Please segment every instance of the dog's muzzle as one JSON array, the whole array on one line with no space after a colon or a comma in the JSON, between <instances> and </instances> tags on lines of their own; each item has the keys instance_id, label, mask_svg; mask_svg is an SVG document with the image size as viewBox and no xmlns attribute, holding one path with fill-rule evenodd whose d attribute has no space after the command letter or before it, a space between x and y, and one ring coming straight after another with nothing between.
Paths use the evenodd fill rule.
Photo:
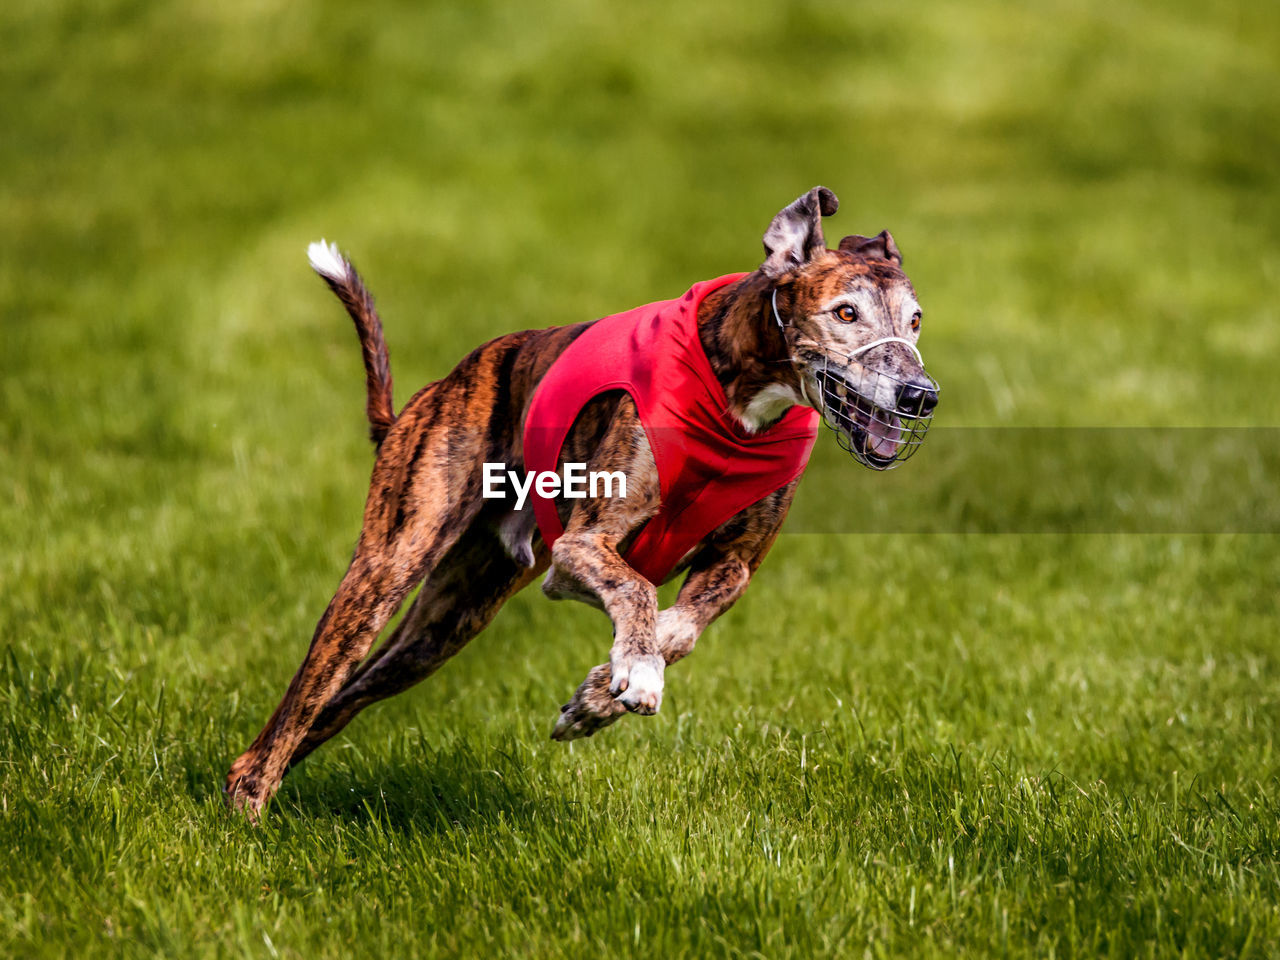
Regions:
<instances>
[{"instance_id":1,"label":"dog's muzzle","mask_svg":"<svg viewBox=\"0 0 1280 960\"><path fill-rule=\"evenodd\" d=\"M827 353L807 364L820 389L822 417L836 433L838 443L860 463L875 470L888 470L910 458L922 443L930 425L938 397L939 385L924 372L919 352L909 340L892 337L875 341L846 356ZM904 345L914 353L922 368L918 376L905 379L866 363L867 352L891 343Z\"/></svg>"}]
</instances>

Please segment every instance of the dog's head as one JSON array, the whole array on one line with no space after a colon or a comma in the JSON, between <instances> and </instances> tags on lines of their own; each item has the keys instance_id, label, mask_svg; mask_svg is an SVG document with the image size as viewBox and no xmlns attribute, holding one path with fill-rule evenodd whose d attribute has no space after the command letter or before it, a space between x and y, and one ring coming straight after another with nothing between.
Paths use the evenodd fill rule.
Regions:
<instances>
[{"instance_id":1,"label":"dog's head","mask_svg":"<svg viewBox=\"0 0 1280 960\"><path fill-rule=\"evenodd\" d=\"M923 315L913 287L902 268L902 256L887 229L874 238L846 236L835 251L826 248L821 219L837 212L838 200L830 190L817 186L779 212L764 235L766 259L759 271L769 280L773 322L780 327L797 374L803 400L821 412L844 448L863 464L883 471L910 457L922 441L938 399L938 385L926 374L917 345Z\"/></svg>"}]
</instances>

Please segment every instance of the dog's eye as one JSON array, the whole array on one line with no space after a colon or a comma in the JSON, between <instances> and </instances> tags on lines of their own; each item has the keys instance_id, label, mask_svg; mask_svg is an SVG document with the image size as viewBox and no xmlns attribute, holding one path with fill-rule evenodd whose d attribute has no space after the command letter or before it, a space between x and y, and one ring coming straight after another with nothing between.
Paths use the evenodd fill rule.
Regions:
<instances>
[{"instance_id":1,"label":"dog's eye","mask_svg":"<svg viewBox=\"0 0 1280 960\"><path fill-rule=\"evenodd\" d=\"M857 311L852 305L844 304L839 307L835 310L835 314L839 320L846 323L850 323L857 320Z\"/></svg>"},{"instance_id":2,"label":"dog's eye","mask_svg":"<svg viewBox=\"0 0 1280 960\"><path fill-rule=\"evenodd\" d=\"M914 331L919 329L921 324L922 316L921 311L916 311L911 318L911 329Z\"/></svg>"}]
</instances>

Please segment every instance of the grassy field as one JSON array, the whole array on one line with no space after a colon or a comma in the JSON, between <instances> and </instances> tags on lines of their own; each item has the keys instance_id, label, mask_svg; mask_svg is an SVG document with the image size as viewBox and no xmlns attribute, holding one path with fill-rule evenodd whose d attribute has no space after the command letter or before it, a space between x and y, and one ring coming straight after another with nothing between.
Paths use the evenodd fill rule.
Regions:
<instances>
[{"instance_id":1,"label":"grassy field","mask_svg":"<svg viewBox=\"0 0 1280 960\"><path fill-rule=\"evenodd\" d=\"M1280 618L1274 429L1232 433L1267 449L1244 472L1264 495L1228 522L1114 523L1117 502L1151 486L1141 457L1109 457L1090 470L1088 428L1153 427L1212 481L1203 428L1280 428L1280 9L1261 3L799 4L304 4L10 0L0 23L0 794L0 956L359 956L1280 956ZM924 353L944 389L936 443L893 475L829 459L800 504L807 518L842 499L837 533L810 519L780 541L748 595L669 676L664 711L569 746L548 741L557 707L608 647L609 625L597 612L526 593L439 676L364 716L291 776L259 829L224 812L219 780L274 707L351 552L369 471L359 353L347 318L305 265L304 246L324 234L350 251L380 299L401 401L483 339L513 329L574 321L679 293L695 280L756 265L769 216L816 182L843 199L827 237L892 228L925 307ZM955 437L996 438L1034 426L1087 452L1052 473L1063 490L1098 490L1061 518L1032 493L983 507L984 476L1045 476L1034 443L967 476ZM856 506L932 476L953 479L969 506L947 519L858 528ZM946 486L901 509L947 510Z\"/></svg>"}]
</instances>

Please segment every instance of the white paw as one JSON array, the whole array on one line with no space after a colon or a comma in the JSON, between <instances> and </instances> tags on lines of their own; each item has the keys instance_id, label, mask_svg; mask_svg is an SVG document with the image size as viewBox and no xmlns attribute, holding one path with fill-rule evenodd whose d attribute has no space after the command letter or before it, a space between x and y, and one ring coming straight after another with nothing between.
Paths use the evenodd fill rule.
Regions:
<instances>
[{"instance_id":1,"label":"white paw","mask_svg":"<svg viewBox=\"0 0 1280 960\"><path fill-rule=\"evenodd\" d=\"M628 666L614 671L611 687L617 698L629 711L644 715L656 714L660 708L663 694L663 669L665 665L661 658L645 657L631 661Z\"/></svg>"},{"instance_id":2,"label":"white paw","mask_svg":"<svg viewBox=\"0 0 1280 960\"><path fill-rule=\"evenodd\" d=\"M673 606L660 611L656 623L656 635L659 648L664 653L664 660L668 661L681 658L691 652L699 636L698 624L691 614L677 606Z\"/></svg>"}]
</instances>

